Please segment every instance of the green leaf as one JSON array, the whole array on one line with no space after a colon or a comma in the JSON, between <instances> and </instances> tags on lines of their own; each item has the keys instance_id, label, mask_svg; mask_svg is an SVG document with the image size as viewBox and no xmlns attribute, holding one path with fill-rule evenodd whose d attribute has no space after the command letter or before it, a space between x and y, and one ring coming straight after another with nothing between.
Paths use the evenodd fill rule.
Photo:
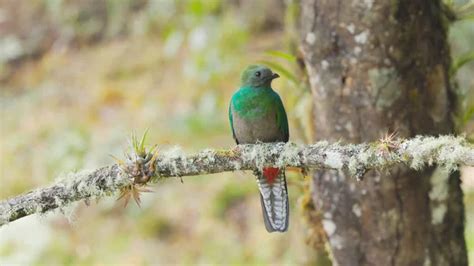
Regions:
<instances>
[{"instance_id":1,"label":"green leaf","mask_svg":"<svg viewBox=\"0 0 474 266\"><path fill-rule=\"evenodd\" d=\"M149 129L150 128L147 128L142 136L141 141L140 139L139 150L142 153L139 153L144 155L146 153L145 148L145 143L146 139Z\"/></svg>"},{"instance_id":2,"label":"green leaf","mask_svg":"<svg viewBox=\"0 0 474 266\"><path fill-rule=\"evenodd\" d=\"M472 0L458 7L456 7L454 8L454 12L458 21L461 20L473 20L474 18L474 0Z\"/></svg>"},{"instance_id":3,"label":"green leaf","mask_svg":"<svg viewBox=\"0 0 474 266\"><path fill-rule=\"evenodd\" d=\"M287 61L292 62L296 62L297 58L294 55L280 51L276 50L269 50L265 52L265 54L271 56L276 57L287 60Z\"/></svg>"},{"instance_id":4,"label":"green leaf","mask_svg":"<svg viewBox=\"0 0 474 266\"><path fill-rule=\"evenodd\" d=\"M456 19L464 21L469 20L467 21L471 20L474 21L474 14L469 14L465 15L461 15Z\"/></svg>"},{"instance_id":5,"label":"green leaf","mask_svg":"<svg viewBox=\"0 0 474 266\"><path fill-rule=\"evenodd\" d=\"M131 142L134 152L140 156L145 156L146 154L145 144L147 135L149 130L149 128L147 128L142 136L140 140L138 138L135 133L132 132L131 137Z\"/></svg>"},{"instance_id":6,"label":"green leaf","mask_svg":"<svg viewBox=\"0 0 474 266\"><path fill-rule=\"evenodd\" d=\"M455 75L460 68L464 65L470 62L474 61L474 51L470 51L454 59L451 67L450 72L451 75Z\"/></svg>"},{"instance_id":7,"label":"green leaf","mask_svg":"<svg viewBox=\"0 0 474 266\"><path fill-rule=\"evenodd\" d=\"M465 124L469 121L473 119L474 119L474 106L470 106L465 112L463 116L463 124Z\"/></svg>"},{"instance_id":8,"label":"green leaf","mask_svg":"<svg viewBox=\"0 0 474 266\"><path fill-rule=\"evenodd\" d=\"M447 6L452 7L454 3L454 0L445 0L443 1Z\"/></svg>"},{"instance_id":9,"label":"green leaf","mask_svg":"<svg viewBox=\"0 0 474 266\"><path fill-rule=\"evenodd\" d=\"M138 151L137 138L134 132L131 133L131 139L130 137L131 141L132 147L136 153L137 149Z\"/></svg>"},{"instance_id":10,"label":"green leaf","mask_svg":"<svg viewBox=\"0 0 474 266\"><path fill-rule=\"evenodd\" d=\"M472 10L473 8L474 10L474 0L473 2L472 0L462 5L458 8L457 9L456 11L459 12L468 12Z\"/></svg>"}]
</instances>

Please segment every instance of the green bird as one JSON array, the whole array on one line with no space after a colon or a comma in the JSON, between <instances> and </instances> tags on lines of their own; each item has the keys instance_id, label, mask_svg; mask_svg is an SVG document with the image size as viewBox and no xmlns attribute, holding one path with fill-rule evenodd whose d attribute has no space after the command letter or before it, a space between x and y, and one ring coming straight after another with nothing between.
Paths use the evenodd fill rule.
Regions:
<instances>
[{"instance_id":1,"label":"green bird","mask_svg":"<svg viewBox=\"0 0 474 266\"><path fill-rule=\"evenodd\" d=\"M253 144L259 142L287 142L289 138L289 132L286 112L282 102L279 96L271 87L272 80L280 76L267 67L260 65L250 65L244 71L241 76L241 86L232 96L229 108L229 116L233 137L237 144ZM264 168L255 172L259 189L262 209L265 226L268 232L284 232L287 230L289 221L289 208L287 187L285 173L284 169L274 168Z\"/></svg>"}]
</instances>

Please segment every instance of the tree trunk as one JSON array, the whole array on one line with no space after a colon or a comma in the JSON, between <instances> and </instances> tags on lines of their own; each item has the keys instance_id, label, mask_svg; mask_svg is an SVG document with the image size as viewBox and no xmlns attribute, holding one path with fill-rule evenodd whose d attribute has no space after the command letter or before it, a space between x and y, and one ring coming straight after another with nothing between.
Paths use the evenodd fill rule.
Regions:
<instances>
[{"instance_id":1,"label":"tree trunk","mask_svg":"<svg viewBox=\"0 0 474 266\"><path fill-rule=\"evenodd\" d=\"M380 139L385 133L397 130L399 137L409 137L419 134L435 135L455 132L452 118L455 107L455 97L449 75L450 55L447 40L447 22L443 16L442 3L438 0L359 0L348 1L338 0L302 0L302 21L301 27L303 55L311 86L314 105L314 140L342 141L355 143ZM320 171L313 175L313 202L322 214L322 222L336 265L468 265L464 236L464 215L463 196L458 172L451 173L431 167L416 172L399 165L384 172L369 171L362 182L358 182L346 173L339 171Z\"/></svg>"}]
</instances>

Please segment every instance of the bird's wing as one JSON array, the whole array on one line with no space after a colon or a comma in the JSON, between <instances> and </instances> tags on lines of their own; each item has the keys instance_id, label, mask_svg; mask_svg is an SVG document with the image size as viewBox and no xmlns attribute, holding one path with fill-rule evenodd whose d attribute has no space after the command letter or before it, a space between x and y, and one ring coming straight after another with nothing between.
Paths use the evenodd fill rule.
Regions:
<instances>
[{"instance_id":1,"label":"bird's wing","mask_svg":"<svg viewBox=\"0 0 474 266\"><path fill-rule=\"evenodd\" d=\"M277 124L280 130L283 135L283 141L286 142L289 140L289 129L287 115L283 104L279 95L275 92L275 96L276 116Z\"/></svg>"},{"instance_id":2,"label":"bird's wing","mask_svg":"<svg viewBox=\"0 0 474 266\"><path fill-rule=\"evenodd\" d=\"M230 126L232 131L233 137L237 144L239 144L239 143L236 137L233 123L232 106L232 99L229 105L229 116Z\"/></svg>"}]
</instances>

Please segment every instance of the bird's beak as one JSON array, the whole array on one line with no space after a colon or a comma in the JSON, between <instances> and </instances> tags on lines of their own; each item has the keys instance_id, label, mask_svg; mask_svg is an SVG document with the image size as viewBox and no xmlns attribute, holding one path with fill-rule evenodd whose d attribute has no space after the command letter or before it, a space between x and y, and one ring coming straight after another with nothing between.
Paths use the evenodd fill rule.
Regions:
<instances>
[{"instance_id":1,"label":"bird's beak","mask_svg":"<svg viewBox=\"0 0 474 266\"><path fill-rule=\"evenodd\" d=\"M280 77L277 73L273 73L272 75L272 79L275 79Z\"/></svg>"}]
</instances>

